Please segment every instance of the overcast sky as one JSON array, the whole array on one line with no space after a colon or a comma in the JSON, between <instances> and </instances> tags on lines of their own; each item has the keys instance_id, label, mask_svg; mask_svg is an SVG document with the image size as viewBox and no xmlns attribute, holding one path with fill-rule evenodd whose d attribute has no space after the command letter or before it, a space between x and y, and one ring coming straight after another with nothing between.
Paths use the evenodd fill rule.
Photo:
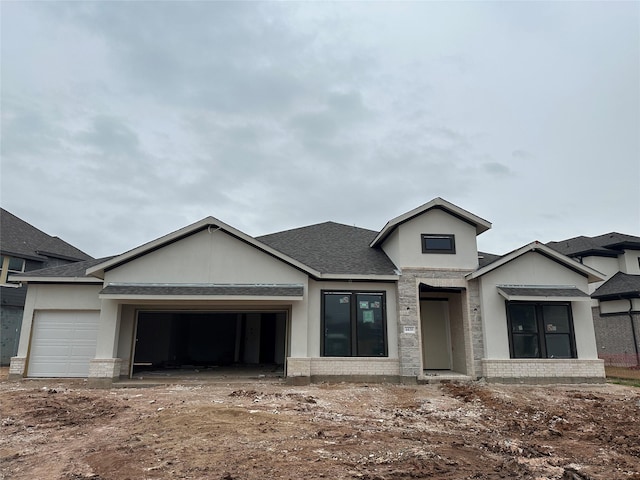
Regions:
<instances>
[{"instance_id":1,"label":"overcast sky","mask_svg":"<svg viewBox=\"0 0 640 480\"><path fill-rule=\"evenodd\" d=\"M616 231L640 236L640 2L379 3L117 2L2 2L1 99L2 115L1 206L51 235L57 235L95 257L118 254L210 215L254 236L330 220L379 231L389 219L440 196L493 223L493 228L478 238L480 249L501 254L535 240L546 241Z\"/></svg>"}]
</instances>

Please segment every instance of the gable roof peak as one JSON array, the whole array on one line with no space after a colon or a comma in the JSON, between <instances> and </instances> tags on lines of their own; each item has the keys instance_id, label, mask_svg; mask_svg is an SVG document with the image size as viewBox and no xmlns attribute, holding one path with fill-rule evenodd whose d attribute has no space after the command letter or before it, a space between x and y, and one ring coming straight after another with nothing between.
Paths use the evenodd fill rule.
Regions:
<instances>
[{"instance_id":1,"label":"gable roof peak","mask_svg":"<svg viewBox=\"0 0 640 480\"><path fill-rule=\"evenodd\" d=\"M474 226L476 230L476 235L483 233L491 228L491 223L484 219L471 213L440 197L437 197L428 202L388 221L372 242L370 246L377 246L383 243L386 238L400 225L408 221L433 209L441 209L458 218Z\"/></svg>"},{"instance_id":2,"label":"gable roof peak","mask_svg":"<svg viewBox=\"0 0 640 480\"><path fill-rule=\"evenodd\" d=\"M216 231L221 230L232 236L269 254L298 269L306 272L312 275L319 275L319 273L296 260L274 249L268 245L236 229L212 216L209 216L201 220L158 238L112 258L102 263L93 266L87 269L87 275L92 275L103 279L105 271L119 266L123 264L145 255L153 251L207 229L212 233Z\"/></svg>"},{"instance_id":3,"label":"gable roof peak","mask_svg":"<svg viewBox=\"0 0 640 480\"><path fill-rule=\"evenodd\" d=\"M354 225L352 225L331 221L327 221L304 226L292 228L280 231L270 233L256 237L257 239L261 239L288 233L299 232L320 229L334 228L353 229L359 231L364 231L373 233L377 233L375 231Z\"/></svg>"},{"instance_id":4,"label":"gable roof peak","mask_svg":"<svg viewBox=\"0 0 640 480\"><path fill-rule=\"evenodd\" d=\"M531 252L536 252L586 277L589 283L604 280L604 278L601 273L567 256L536 240L530 243L510 252L491 262L482 266L477 270L467 275L468 279L477 278L512 261L525 254Z\"/></svg>"}]
</instances>

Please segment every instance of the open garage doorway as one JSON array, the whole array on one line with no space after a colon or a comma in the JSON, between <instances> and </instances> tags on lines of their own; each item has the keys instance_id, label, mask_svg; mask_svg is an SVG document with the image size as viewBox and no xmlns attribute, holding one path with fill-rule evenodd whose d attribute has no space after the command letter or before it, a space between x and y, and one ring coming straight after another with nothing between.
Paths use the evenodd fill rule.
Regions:
<instances>
[{"instance_id":1,"label":"open garage doorway","mask_svg":"<svg viewBox=\"0 0 640 480\"><path fill-rule=\"evenodd\" d=\"M222 312L180 311L138 311L132 370L132 375L144 372L162 372L166 373L193 372L205 372L216 373L224 370L240 374L249 371L275 375L283 374L286 351L286 312Z\"/></svg>"}]
</instances>

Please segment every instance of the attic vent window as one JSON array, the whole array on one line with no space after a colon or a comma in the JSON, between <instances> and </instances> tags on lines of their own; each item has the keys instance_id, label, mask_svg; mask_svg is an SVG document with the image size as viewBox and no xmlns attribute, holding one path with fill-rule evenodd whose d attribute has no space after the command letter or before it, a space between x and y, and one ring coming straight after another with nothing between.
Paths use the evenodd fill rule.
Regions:
<instances>
[{"instance_id":1,"label":"attic vent window","mask_svg":"<svg viewBox=\"0 0 640 480\"><path fill-rule=\"evenodd\" d=\"M454 254L455 254L455 236L452 234L421 234L422 253Z\"/></svg>"}]
</instances>

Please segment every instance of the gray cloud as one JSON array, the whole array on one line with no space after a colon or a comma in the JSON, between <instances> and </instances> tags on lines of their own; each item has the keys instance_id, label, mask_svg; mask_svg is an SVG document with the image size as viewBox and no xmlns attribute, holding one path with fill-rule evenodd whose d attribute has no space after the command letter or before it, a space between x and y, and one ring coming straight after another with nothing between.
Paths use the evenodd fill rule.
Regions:
<instances>
[{"instance_id":1,"label":"gray cloud","mask_svg":"<svg viewBox=\"0 0 640 480\"><path fill-rule=\"evenodd\" d=\"M130 155L135 155L139 153L139 140L137 134L128 127L127 125L115 118L104 116L96 116L93 120L89 131L82 132L76 135L76 140L97 150L102 154L106 156Z\"/></svg>"},{"instance_id":2,"label":"gray cloud","mask_svg":"<svg viewBox=\"0 0 640 480\"><path fill-rule=\"evenodd\" d=\"M487 173L493 175L500 176L507 175L511 173L511 171L509 167L501 163L497 162L487 162L482 165L482 170Z\"/></svg>"},{"instance_id":3,"label":"gray cloud","mask_svg":"<svg viewBox=\"0 0 640 480\"><path fill-rule=\"evenodd\" d=\"M94 2L16 3L2 5L2 206L95 255L113 254L212 214L253 235L328 220L379 229L387 220L439 195L494 222L495 229L479 237L481 248L502 253L536 237L541 240L612 230L640 233L638 114L640 77L638 12L632 4L452 4L312 4L225 2Z\"/></svg>"}]
</instances>

